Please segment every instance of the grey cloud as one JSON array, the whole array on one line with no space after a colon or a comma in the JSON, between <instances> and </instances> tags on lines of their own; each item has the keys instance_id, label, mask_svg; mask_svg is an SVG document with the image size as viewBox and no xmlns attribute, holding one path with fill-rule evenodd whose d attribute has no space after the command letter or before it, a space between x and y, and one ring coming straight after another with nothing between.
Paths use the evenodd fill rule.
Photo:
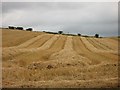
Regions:
<instances>
[{"instance_id":1,"label":"grey cloud","mask_svg":"<svg viewBox=\"0 0 120 90\"><path fill-rule=\"evenodd\" d=\"M8 2L2 4L3 12L3 26L5 27L9 25L20 25L26 27L34 27L36 31L37 30L46 30L55 31L62 30L65 32L76 33L80 32L82 34L94 35L95 33L99 33L103 36L106 36L117 35L117 24L118 20L117 7L117 3L91 3L73 2L46 2L22 3L18 2L14 3L8 3Z\"/></svg>"},{"instance_id":2,"label":"grey cloud","mask_svg":"<svg viewBox=\"0 0 120 90\"><path fill-rule=\"evenodd\" d=\"M13 12L12 11L26 8L27 7L29 7L25 4L27 3L23 3L13 2L3 2L2 5L2 11L3 15L5 13Z\"/></svg>"}]
</instances>

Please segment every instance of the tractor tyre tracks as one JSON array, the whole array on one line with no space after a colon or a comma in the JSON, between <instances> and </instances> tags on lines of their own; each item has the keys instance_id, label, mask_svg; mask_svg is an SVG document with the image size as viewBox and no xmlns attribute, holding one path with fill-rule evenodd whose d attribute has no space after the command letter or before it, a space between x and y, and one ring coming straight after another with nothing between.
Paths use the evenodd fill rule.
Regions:
<instances>
[{"instance_id":1,"label":"tractor tyre tracks","mask_svg":"<svg viewBox=\"0 0 120 90\"><path fill-rule=\"evenodd\" d=\"M118 61L118 51L108 50L109 51L103 50L98 49L92 45L94 44L92 43L90 43L87 39L82 37L81 39L85 45L88 49L90 51L94 53L98 54L102 57L106 58L107 60L107 57L109 61L114 61L112 62L116 61L114 62Z\"/></svg>"},{"instance_id":2,"label":"tractor tyre tracks","mask_svg":"<svg viewBox=\"0 0 120 90\"><path fill-rule=\"evenodd\" d=\"M89 61L88 58L86 58L77 54L73 49L73 45L72 40L73 42L72 36L67 36L67 39L65 43L64 49L63 49L60 51L52 54L50 57L51 62L52 62L57 65L54 66L59 67L63 67L70 66L68 67L73 66L80 66L81 67L88 66Z\"/></svg>"},{"instance_id":3,"label":"tractor tyre tracks","mask_svg":"<svg viewBox=\"0 0 120 90\"><path fill-rule=\"evenodd\" d=\"M12 59L12 57L15 58L13 57L18 56L24 54L28 52L37 52L43 50L49 49L51 46L52 48L52 46L54 43L55 42L58 40L59 37L60 39L59 35L51 36L53 37L49 38L46 42L45 41L43 45L40 46L42 47L35 48L31 48L29 49L23 48L29 45L39 39L45 35L43 35L41 36L36 37L33 39L28 41L17 47L15 47L3 48L3 54L2 52L3 58L3 60L10 59Z\"/></svg>"}]
</instances>

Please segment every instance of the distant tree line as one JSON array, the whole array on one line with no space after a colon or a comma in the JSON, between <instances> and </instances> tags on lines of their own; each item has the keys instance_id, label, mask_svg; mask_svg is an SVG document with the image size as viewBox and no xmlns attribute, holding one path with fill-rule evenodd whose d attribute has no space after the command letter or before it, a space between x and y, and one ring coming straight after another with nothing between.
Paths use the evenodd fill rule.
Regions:
<instances>
[{"instance_id":1,"label":"distant tree line","mask_svg":"<svg viewBox=\"0 0 120 90\"><path fill-rule=\"evenodd\" d=\"M62 32L64 31L58 31L58 33L57 32L53 32L43 31L43 32L51 34L60 34L64 35L73 36L77 36L73 34L66 34ZM24 28L22 27L20 27L8 26L9 29L13 29L24 30ZM84 35L79 34L81 33L76 34L79 36L88 37L90 36ZM27 28L26 31L32 31L34 29L30 28ZM95 34L94 38L95 36L95 38L99 38L99 34Z\"/></svg>"},{"instance_id":2,"label":"distant tree line","mask_svg":"<svg viewBox=\"0 0 120 90\"><path fill-rule=\"evenodd\" d=\"M66 34L62 32L64 31L58 31L58 33L56 32L49 32L43 31L43 32L51 34L59 34L71 36L77 36L74 34ZM82 35L79 33L76 35L85 37L89 37L91 36L83 35ZM94 38L95 36L95 38L99 38L99 34L95 34ZM93 37L92 35L91 37Z\"/></svg>"},{"instance_id":3,"label":"distant tree line","mask_svg":"<svg viewBox=\"0 0 120 90\"><path fill-rule=\"evenodd\" d=\"M57 34L59 33L55 32L43 31L43 32L51 34Z\"/></svg>"},{"instance_id":4,"label":"distant tree line","mask_svg":"<svg viewBox=\"0 0 120 90\"><path fill-rule=\"evenodd\" d=\"M99 38L99 34L95 34L94 38L95 36L95 38ZM82 36L84 35L82 35L79 33L78 32L78 36ZM85 35L84 36L85 37L90 37L86 35Z\"/></svg>"},{"instance_id":5,"label":"distant tree line","mask_svg":"<svg viewBox=\"0 0 120 90\"><path fill-rule=\"evenodd\" d=\"M20 27L8 26L8 29L15 29L20 30L24 30L24 28L22 27ZM34 29L30 28L27 28L26 31L32 31Z\"/></svg>"}]
</instances>

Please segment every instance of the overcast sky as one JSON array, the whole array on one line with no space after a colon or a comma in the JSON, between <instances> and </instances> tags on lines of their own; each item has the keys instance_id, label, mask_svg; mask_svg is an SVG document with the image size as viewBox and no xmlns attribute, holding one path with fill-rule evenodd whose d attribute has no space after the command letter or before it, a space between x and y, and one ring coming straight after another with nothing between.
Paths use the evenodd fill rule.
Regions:
<instances>
[{"instance_id":1,"label":"overcast sky","mask_svg":"<svg viewBox=\"0 0 120 90\"><path fill-rule=\"evenodd\" d=\"M118 35L118 3L116 2L34 2L36 3L30 2L3 2L2 5L2 23L3 27L7 27L8 25L19 26L24 26L22 27L27 28L31 27L34 28L35 31L52 31L59 32L57 31L62 30L66 33L80 33L86 35L93 35L97 33L101 35L99 36L114 36Z\"/></svg>"}]
</instances>

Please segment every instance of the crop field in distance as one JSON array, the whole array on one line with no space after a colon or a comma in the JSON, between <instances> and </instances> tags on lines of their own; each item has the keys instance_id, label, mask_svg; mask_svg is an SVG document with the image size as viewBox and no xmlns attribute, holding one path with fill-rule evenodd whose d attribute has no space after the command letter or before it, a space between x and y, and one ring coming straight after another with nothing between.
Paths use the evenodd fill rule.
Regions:
<instances>
[{"instance_id":1,"label":"crop field in distance","mask_svg":"<svg viewBox=\"0 0 120 90\"><path fill-rule=\"evenodd\" d=\"M43 32L37 32L25 31L17 30L3 29L2 32L2 83L3 87L7 87L18 88L16 87L25 88L58 88L91 88L118 87L118 64L119 52L118 47L119 49L118 43L120 40L118 37L107 37L99 38L89 37L75 36L71 36L59 34L50 34Z\"/></svg>"}]
</instances>

